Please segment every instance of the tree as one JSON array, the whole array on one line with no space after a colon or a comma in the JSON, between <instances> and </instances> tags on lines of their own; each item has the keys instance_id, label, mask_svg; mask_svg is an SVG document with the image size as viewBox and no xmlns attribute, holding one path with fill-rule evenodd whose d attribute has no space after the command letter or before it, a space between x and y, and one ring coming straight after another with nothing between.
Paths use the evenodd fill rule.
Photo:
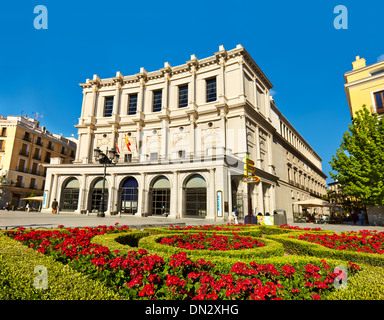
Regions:
<instances>
[{"instance_id":1,"label":"tree","mask_svg":"<svg viewBox=\"0 0 384 320\"><path fill-rule=\"evenodd\" d=\"M348 197L359 199L363 205L384 205L384 118L378 119L377 113L372 115L364 104L362 110L357 111L355 116L349 126L349 130L344 133L340 147L330 162L332 169L335 173L330 172L331 177L339 182L343 193Z\"/></svg>"}]
</instances>

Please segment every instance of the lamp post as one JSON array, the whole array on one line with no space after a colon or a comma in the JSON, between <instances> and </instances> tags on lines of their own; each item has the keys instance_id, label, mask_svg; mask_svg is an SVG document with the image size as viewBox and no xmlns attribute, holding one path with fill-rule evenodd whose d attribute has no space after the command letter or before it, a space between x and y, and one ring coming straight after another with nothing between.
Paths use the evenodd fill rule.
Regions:
<instances>
[{"instance_id":1,"label":"lamp post","mask_svg":"<svg viewBox=\"0 0 384 320\"><path fill-rule=\"evenodd\" d=\"M105 154L97 147L94 151L94 156L96 161L97 161L104 166L103 181L103 185L101 199L101 203L99 208L99 212L97 213L97 217L105 217L104 208L104 197L105 189L106 171L107 165L116 165L119 159L119 155L114 148L108 151L108 146Z\"/></svg>"}]
</instances>

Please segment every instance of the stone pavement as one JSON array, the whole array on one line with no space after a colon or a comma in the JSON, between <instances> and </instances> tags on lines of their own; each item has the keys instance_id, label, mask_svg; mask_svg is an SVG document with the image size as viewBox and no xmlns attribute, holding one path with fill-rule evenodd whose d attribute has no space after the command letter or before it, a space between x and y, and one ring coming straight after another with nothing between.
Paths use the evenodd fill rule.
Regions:
<instances>
[{"instance_id":1,"label":"stone pavement","mask_svg":"<svg viewBox=\"0 0 384 320\"><path fill-rule=\"evenodd\" d=\"M120 215L99 217L95 214L90 215L86 215L70 213L62 213L55 215L48 213L34 212L12 211L0 210L0 229L13 229L22 226L28 228L55 228L59 225L63 225L65 227L94 227L101 225L114 226L117 222L121 226L126 225L132 228L142 229L146 227L159 225L168 226L171 224L183 226L188 225L215 224L221 224L223 223L210 220L186 218L187 219L172 219L165 217L146 217L127 215Z\"/></svg>"},{"instance_id":2,"label":"stone pavement","mask_svg":"<svg viewBox=\"0 0 384 320\"><path fill-rule=\"evenodd\" d=\"M183 226L190 225L223 224L222 222L202 219L194 219L190 218L178 219L172 219L164 217L146 217L126 215L107 216L103 218L92 215L85 215L69 213L61 213L58 215L53 215L49 213L44 213L16 211L10 211L0 210L0 229L13 229L22 226L28 228L55 228L59 225L66 227L95 227L99 225L105 225L109 226L117 223L121 226L126 225L132 228L142 229L146 227L155 226L169 226L170 224ZM327 230L332 230L336 232L365 230L371 230L384 231L384 227L372 226L365 226L349 224L324 224L302 223L289 223L294 226L314 228L317 227Z\"/></svg>"}]
</instances>

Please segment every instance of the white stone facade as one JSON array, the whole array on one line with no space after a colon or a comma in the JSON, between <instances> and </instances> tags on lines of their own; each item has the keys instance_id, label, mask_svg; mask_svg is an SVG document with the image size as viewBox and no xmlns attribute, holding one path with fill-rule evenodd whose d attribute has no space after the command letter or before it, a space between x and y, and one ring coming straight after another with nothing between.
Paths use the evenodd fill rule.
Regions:
<instances>
[{"instance_id":1,"label":"white stone facade","mask_svg":"<svg viewBox=\"0 0 384 320\"><path fill-rule=\"evenodd\" d=\"M102 177L103 167L94 160L93 151L97 146L104 152L118 146L120 157L118 164L107 168L107 181L108 199L105 214L134 213L141 216L165 214L175 218L199 217L226 221L235 204L244 215L248 209L246 184L242 182L243 174L243 159L247 153L256 164L256 175L262 178L260 182L251 185L252 210L264 213L280 209L286 210L289 219L297 208L291 205L296 200L324 194L326 190L325 176L321 168L321 159L316 153L277 109L270 94L272 84L244 48L239 44L234 50L226 51L222 45L213 56L198 60L194 55L183 65L171 67L167 61L161 70L147 72L143 67L137 75L123 76L119 71L113 78L101 79L96 75L81 85L83 89L83 104L78 126L78 145L76 159L72 164L50 164L47 171L45 207L47 211L53 199L58 199L62 211L89 212L96 211L99 194L93 185ZM131 145L129 151L125 142L126 134Z\"/></svg>"}]
</instances>

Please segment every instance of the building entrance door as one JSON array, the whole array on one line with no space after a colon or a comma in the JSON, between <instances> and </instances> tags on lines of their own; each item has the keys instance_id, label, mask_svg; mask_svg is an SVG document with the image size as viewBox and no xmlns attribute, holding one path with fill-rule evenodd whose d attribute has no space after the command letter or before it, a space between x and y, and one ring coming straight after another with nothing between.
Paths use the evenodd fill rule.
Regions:
<instances>
[{"instance_id":1,"label":"building entrance door","mask_svg":"<svg viewBox=\"0 0 384 320\"><path fill-rule=\"evenodd\" d=\"M137 213L138 205L138 183L135 178L131 177L127 178L122 186L121 191L121 213L124 214L131 214L133 215Z\"/></svg>"},{"instance_id":2,"label":"building entrance door","mask_svg":"<svg viewBox=\"0 0 384 320\"><path fill-rule=\"evenodd\" d=\"M169 215L170 209L170 182L166 177L162 176L157 178L153 184L150 190L151 206L151 211L150 211L152 215Z\"/></svg>"}]
</instances>

